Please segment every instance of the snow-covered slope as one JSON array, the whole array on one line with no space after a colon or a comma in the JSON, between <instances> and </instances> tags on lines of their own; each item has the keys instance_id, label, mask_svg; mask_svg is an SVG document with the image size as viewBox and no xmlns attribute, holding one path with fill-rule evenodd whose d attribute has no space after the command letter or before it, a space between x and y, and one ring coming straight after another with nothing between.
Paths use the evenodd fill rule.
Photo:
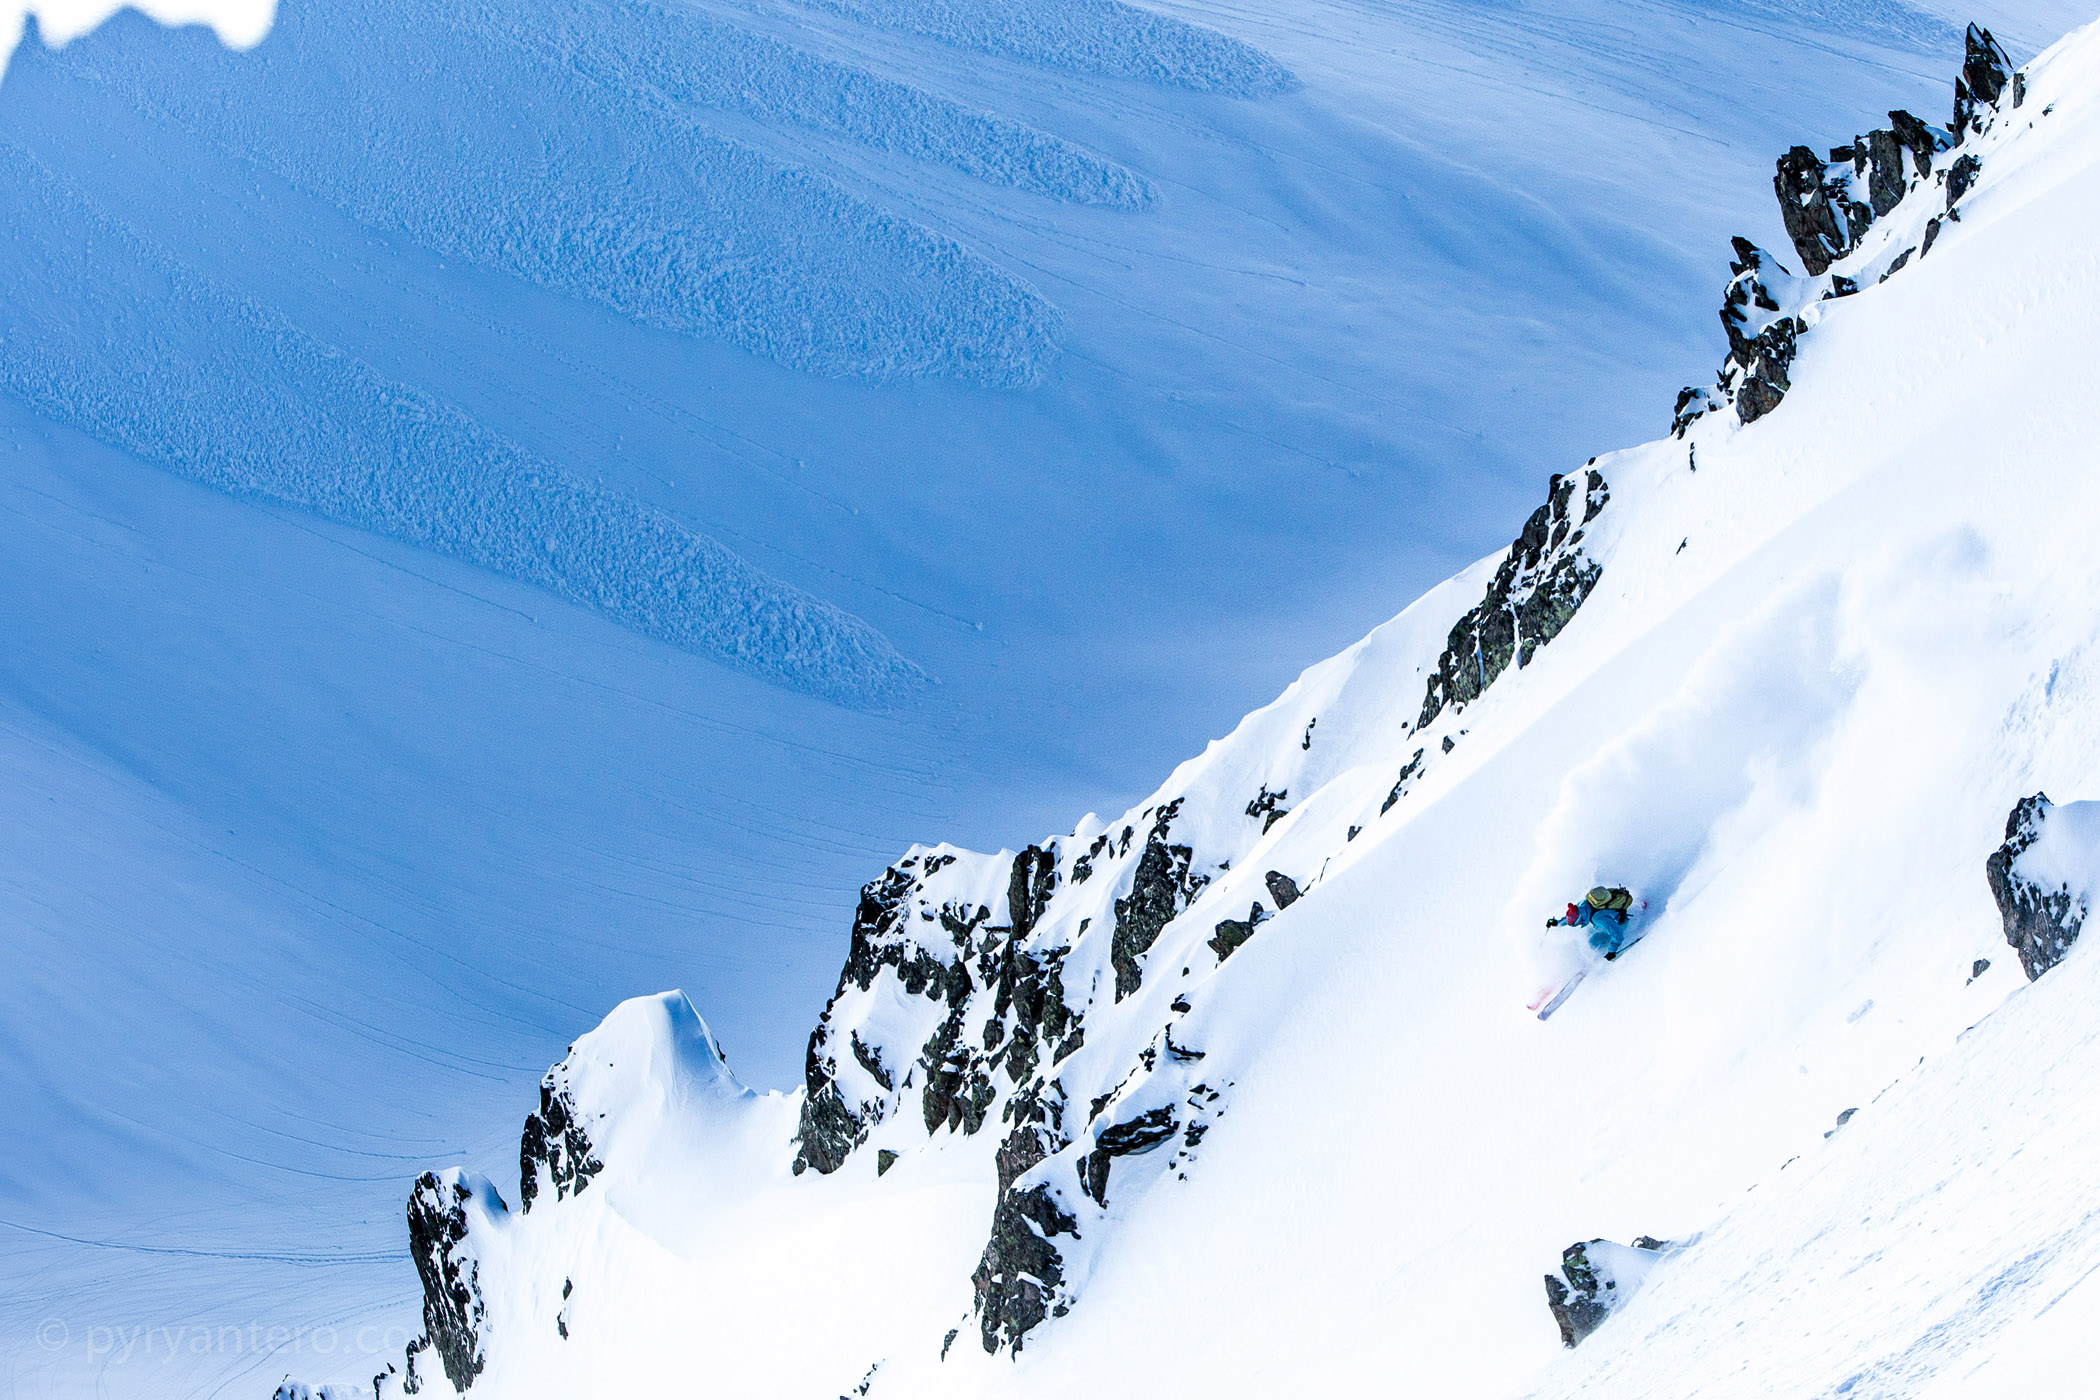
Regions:
<instances>
[{"instance_id":1,"label":"snow-covered slope","mask_svg":"<svg viewBox=\"0 0 2100 1400\"><path fill-rule=\"evenodd\" d=\"M1015 855L919 846L864 890L840 987L813 1034L800 1096L748 1097L710 1071L705 1106L665 1113L681 1075L626 1078L669 1038L712 1049L680 996L625 1006L550 1075L525 1143L531 1210L501 1213L461 1177L426 1177L410 1212L419 1240L460 1219L471 1317L430 1303L431 1342L410 1355L420 1394L644 1394L667 1382L736 1395L1272 1394L1387 1389L1432 1395L1872 1395L2066 1393L2100 1240L2080 1187L2100 1149L2085 1082L2100 967L2075 940L2095 878L2088 806L2021 801L2040 787L2068 800L2100 789L2100 570L2081 522L2094 518L2100 271L2100 30L2080 31L2018 74L1976 33L1947 127L1909 119L1781 162L1792 255L1742 245L1722 313L1733 347L1716 388L1686 397L1677 435L1558 475L1518 539L1300 680L1119 818L1092 817ZM1646 903L1644 939L1542 1025L1523 1006L1568 953L1542 919L1597 882L1629 884ZM1601 1240L1550 1288L1624 1286L1570 1355L1538 1284L1570 1243ZM549 1157L549 1113L580 1133ZM582 1077L615 1044L627 1070Z\"/></svg>"},{"instance_id":2,"label":"snow-covered slope","mask_svg":"<svg viewBox=\"0 0 2100 1400\"><path fill-rule=\"evenodd\" d=\"M463 1160L503 1183L532 1086L577 1030L638 989L687 986L750 1084L789 1086L838 971L858 886L916 840L1019 846L1089 807L1116 812L1294 674L1510 534L1550 466L1657 433L1688 367L1714 357L1713 252L1732 227L1781 246L1764 172L1795 133L1851 129L1893 105L1939 104L1960 28L1917 4L1596 0L1128 4L336 3L217 7L217 35L41 0L0 87L0 378L0 765L0 937L19 975L0 981L0 1045L20 1152L0 1165L0 1388L33 1395L229 1393L284 1373L361 1379L417 1325L419 1282L398 1248L404 1181ZM1996 5L2030 52L2045 11ZM981 1220L959 1246L966 1279L985 1243ZM657 238L682 207L705 237Z\"/></svg>"}]
</instances>

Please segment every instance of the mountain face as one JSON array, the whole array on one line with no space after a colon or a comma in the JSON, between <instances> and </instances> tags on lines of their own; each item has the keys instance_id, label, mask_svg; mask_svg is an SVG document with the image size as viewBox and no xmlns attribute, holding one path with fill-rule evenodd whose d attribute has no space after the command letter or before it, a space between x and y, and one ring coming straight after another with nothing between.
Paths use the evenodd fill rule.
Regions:
<instances>
[{"instance_id":1,"label":"mountain face","mask_svg":"<svg viewBox=\"0 0 2100 1400\"><path fill-rule=\"evenodd\" d=\"M2034 784L2100 786L2095 565L2078 529L2094 507L2091 297L2100 285L2100 37L2082 31L2022 71L1973 26L1947 126L1894 110L1885 128L1779 158L1774 187L1799 269L1739 238L1720 314L1730 347L1715 386L1681 395L1671 438L1557 474L1516 539L1295 683L1118 818L1089 817L1014 854L917 846L863 888L843 974L809 1040L804 1087L792 1096L744 1090L682 993L625 1003L548 1075L524 1133L517 1213L480 1177L426 1174L408 1206L428 1335L376 1383L382 1394L641 1394L669 1376L739 1394L1270 1393L1280 1377L1413 1376L1433 1394L1920 1394L1962 1366L1981 1375L2100 1259L2100 1233L2047 1170L2012 1181L1991 1164L2031 1139L2090 1167L2100 1128L2049 1114L2045 1064L2026 1057L2100 998L2100 975L2075 944L2100 867L2089 804L2021 799L1990 852L2008 798ZM1565 984L1583 954L1540 920L1600 881L1634 890L1643 937L1543 1026L1521 1009L1532 986ZM2003 934L2035 988L2024 993L1983 953Z\"/></svg>"}]
</instances>

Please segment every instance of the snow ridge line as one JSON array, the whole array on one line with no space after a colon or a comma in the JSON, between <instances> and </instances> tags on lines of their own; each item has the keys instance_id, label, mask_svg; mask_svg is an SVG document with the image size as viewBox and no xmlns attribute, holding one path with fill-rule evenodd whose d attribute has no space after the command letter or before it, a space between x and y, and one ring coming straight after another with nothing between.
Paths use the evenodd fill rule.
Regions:
<instances>
[{"instance_id":1,"label":"snow ridge line","mask_svg":"<svg viewBox=\"0 0 2100 1400\"><path fill-rule=\"evenodd\" d=\"M11 311L0 346L0 386L47 416L198 482L238 496L283 502L531 583L644 635L712 657L756 676L848 707L894 704L925 678L865 621L766 575L723 546L649 506L588 485L487 430L459 409L381 375L361 361L306 334L277 312L231 293L109 219L24 151L0 142L0 170L19 190L0 223L13 254L0 262L0 295Z\"/></svg>"}]
</instances>

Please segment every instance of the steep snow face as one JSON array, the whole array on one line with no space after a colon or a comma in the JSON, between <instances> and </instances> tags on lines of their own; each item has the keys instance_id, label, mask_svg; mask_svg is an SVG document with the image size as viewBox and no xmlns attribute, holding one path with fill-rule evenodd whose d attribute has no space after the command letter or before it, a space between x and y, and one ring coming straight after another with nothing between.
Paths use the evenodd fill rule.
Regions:
<instances>
[{"instance_id":1,"label":"steep snow face","mask_svg":"<svg viewBox=\"0 0 2100 1400\"><path fill-rule=\"evenodd\" d=\"M1773 221L1762 172L1785 141L1936 91L1955 33L1909 5L1470 4L935 7L703 4L362 5L300 0L251 52L125 14L55 53L32 41L0 83L5 324L0 556L10 626L0 656L0 912L18 968L0 996L19 1153L1 1171L0 1273L73 1330L54 1353L22 1313L0 1367L41 1395L232 1389L296 1367L307 1381L370 1381L361 1338L418 1327L417 1279L398 1248L404 1181L467 1159L521 1204L507 1165L544 1069L598 1012L640 988L691 986L752 1084L791 1084L838 968L856 888L918 839L990 848L1069 830L1078 811L1132 809L1173 763L1424 588L1512 534L1549 468L1646 435L1712 338L1709 248L1726 227ZM967 1294L990 1234L991 1175L939 1278ZM729 219L724 243L663 244L666 204ZM182 1351L94 1348L101 1327L188 1329ZM725 211L689 182L742 175L754 202ZM1277 904L1262 883L1201 933ZM1115 1210L1157 1152L1116 1161ZM942 683L887 687L892 651ZM868 322L801 321L798 306L868 310ZM345 139L352 117L403 148ZM1390 796L1412 745L1374 785Z\"/></svg>"},{"instance_id":2,"label":"steep snow face","mask_svg":"<svg viewBox=\"0 0 2100 1400\"><path fill-rule=\"evenodd\" d=\"M2055 1068L2089 1056L2097 965L2082 947L2016 997L1983 867L2020 792L2100 790L2098 565L2072 521L2100 507L2091 466L2100 263L2100 31L2083 31L1983 101L1965 73L1965 108L1885 211L1871 263L1934 217L1945 222L1894 278L1796 305L1806 323L1781 403L1697 416L1676 436L1559 476L1519 539L1299 681L1118 819L1090 818L1015 855L920 846L864 890L846 970L813 1038L803 1093L747 1110L769 1124L722 1236L612 1225L612 1193L592 1185L490 1236L534 1242L499 1271L478 1246L490 1338L475 1395L553 1395L661 1381L915 1396L1332 1391L1395 1375L1435 1395L1915 1394L1994 1359L2100 1260L2074 1181L2100 1143ZM1541 917L1601 881L1629 884L1647 904L1645 938L1542 1026L1522 1005L1552 942ZM2068 888L2090 876L2083 807L2014 854L2023 877ZM1571 1356L1538 1282L1552 1268L1617 1297ZM557 1297L583 1269L604 1294L587 1320ZM789 1282L777 1259L823 1239ZM2030 1146L2065 1169L2013 1170ZM734 1230L775 1230L765 1257Z\"/></svg>"}]
</instances>

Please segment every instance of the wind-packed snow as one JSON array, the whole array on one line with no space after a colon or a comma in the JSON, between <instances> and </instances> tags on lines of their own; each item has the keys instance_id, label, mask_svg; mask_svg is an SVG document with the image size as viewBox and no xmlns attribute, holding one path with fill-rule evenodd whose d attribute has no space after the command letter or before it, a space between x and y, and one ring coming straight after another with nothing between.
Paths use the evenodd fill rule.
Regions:
<instances>
[{"instance_id":1,"label":"wind-packed snow","mask_svg":"<svg viewBox=\"0 0 2100 1400\"><path fill-rule=\"evenodd\" d=\"M1038 1180L1079 1215L1036 1236L1061 1252L1060 1306L1014 1355L978 1347L970 1281L1024 1087L995 1077L985 1128L917 1113L944 1007L882 966L842 983L821 1035L856 1097L891 1098L832 1172L789 1173L784 1135L760 1153L774 1173L742 1203L791 1252L821 1234L821 1268L787 1276L738 1245L672 1262L580 1194L496 1233L521 1244L515 1272L489 1271L488 1367L470 1393L495 1399L662 1385L923 1396L1338 1393L1388 1385L1435 1395L1896 1396L2077 1392L2100 1237L2085 1189L2100 1137L2087 1092L2100 967L2082 944L2031 987L2007 953L1983 867L2016 798L2099 792L2097 561L2074 522L2096 511L2090 367L2100 358L2100 28L2052 49L1970 145L1984 172L1929 252L1889 282L1822 305L1782 405L1749 427L1713 413L1686 435L1594 460L1611 493L1582 546L1603 572L1568 627L1472 701L1418 720L1416 707L1452 620L1478 599L1498 558L1458 577L1257 712L1121 819L1086 818L1045 847L1053 894L1024 920L1013 857L921 846L899 863L901 934L942 967L965 967L980 923L1026 925L1028 956L1052 960L1087 1035L1052 1047L1080 1150L1169 1107L1203 1132L1104 1155L1107 1197L1083 1208L1061 1148ZM1606 879L1649 899L1647 935L1543 1025L1522 1010L1543 914ZM1659 1257L1598 1246L1637 1294L1573 1353L1563 1352L1539 1284L1571 1241L1668 1240ZM1181 847L1172 913L1125 980L1103 929L1140 895L1144 822ZM2070 805L2023 875L2083 880L2091 869L2088 808ZM1210 940L1276 872L1302 892L1227 950ZM556 1328L546 1282L559 1276L597 1311ZM718 1318L725 1274L741 1283L733 1325L693 1337L694 1318ZM947 1006L977 1005L990 986L946 970Z\"/></svg>"},{"instance_id":2,"label":"wind-packed snow","mask_svg":"<svg viewBox=\"0 0 2100 1400\"><path fill-rule=\"evenodd\" d=\"M1046 1385L1102 1356L1250 1387L1311 1340L1352 1386L1390 1334L1437 1366L1485 1334L1500 1364L1539 1361L1552 1345L1537 1278L1578 1238L1680 1233L1721 1194L1698 1162L1765 1162L1777 1117L1810 1140L1857 1094L1831 1086L1681 1167L1684 1207L1632 1195L1566 1199L1514 1169L1531 1135L1479 1142L1463 1105L1505 1100L1543 1141L1632 1134L1571 1066L1622 1044L1594 1028L1649 1024L1626 990L1681 948L1766 811L1802 782L1753 740L1709 731L1736 770L1698 800L1722 831L1690 863L1638 960L1615 965L1542 1029L1521 1010L1539 884L1639 847L1557 817L1567 777L1633 732L1682 667L1752 608L1716 605L1556 719L1529 720L1834 480L1892 459L1816 409L1817 442L1773 485L1763 449L1731 458L1703 439L1693 497L1670 449L1606 461L1647 522L1595 615L1433 733L1405 795L1380 815L1416 747L1422 672L1552 472L1657 435L1672 393L1714 361L1727 234L1782 247L1768 198L1772 155L1909 106L1939 120L1964 16L1891 5L414 5L303 2L214 34L119 15L91 33L39 11L0 88L0 1051L15 1142L0 1177L0 1385L26 1395L264 1393L285 1374L362 1387L422 1322L402 1243L407 1184L455 1163L489 1179L512 1206L499 1323L558 1343L560 1276L584 1238L622 1294L577 1277L572 1347L540 1360L587 1395L609 1337L639 1374L685 1338L730 1392L912 1390L923 1343L965 1326L933 1387ZM1070 1067L1112 1089L1170 1016L1203 1062L1172 1062L1118 1110L1186 1102L1191 1063L1237 1084L1184 1184L1178 1145L1117 1160L1074 1312L987 1370L968 1322L997 1129L837 1175L792 1177L804 1036L837 975L855 890L916 842L976 850L1073 830L1073 814L1137 812L1146 784L1313 662L1429 590L1174 779L1208 859L1230 861ZM518 1125L546 1068L610 1006L681 984L738 1073L771 1152L725 1167L750 1232L688 1240L689 1258L618 1216L611 1192L518 1214ZM1970 786L1959 809L1993 843L2007 801L2083 773L1896 763ZM1099 1345L1119 1317L1214 1318L1202 1357ZM1961 899L1916 906L1948 950L2000 957ZM1981 235L1994 188L1877 305ZM1872 1034L1904 999L1861 971L1841 997ZM1844 306L1804 341L1803 386L1843 354ZM1259 899L1270 915L1221 969L1208 942ZM2026 9L1999 34L2024 57L2057 29ZM1479 776L1560 725L1523 781ZM1716 1045L1759 1020L1716 992ZM2008 963L1964 991L1963 1017L2016 974ZM1270 869L1314 892L1276 914ZM1251 1311L1257 1276L1283 1290L1273 1316ZM1966 836L1919 867L1974 865Z\"/></svg>"}]
</instances>

